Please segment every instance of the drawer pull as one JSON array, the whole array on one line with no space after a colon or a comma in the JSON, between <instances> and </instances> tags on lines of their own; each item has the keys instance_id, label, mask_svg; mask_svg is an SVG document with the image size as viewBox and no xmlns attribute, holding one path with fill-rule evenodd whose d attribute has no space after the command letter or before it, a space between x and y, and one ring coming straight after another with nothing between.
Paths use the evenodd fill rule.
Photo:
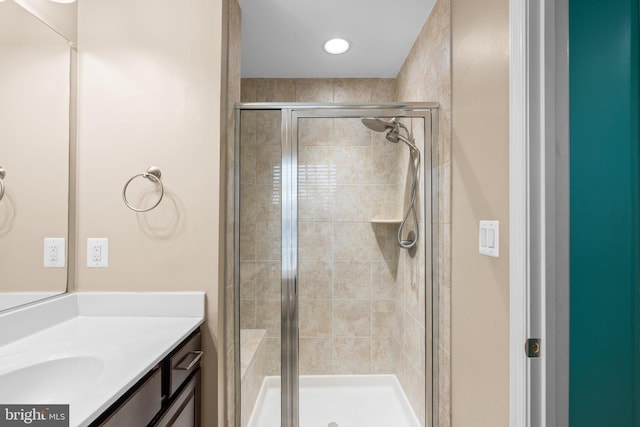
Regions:
<instances>
[{"instance_id":1,"label":"drawer pull","mask_svg":"<svg viewBox=\"0 0 640 427\"><path fill-rule=\"evenodd\" d=\"M178 364L175 369L188 371L198 364L203 354L203 351L192 351L185 356Z\"/></svg>"}]
</instances>

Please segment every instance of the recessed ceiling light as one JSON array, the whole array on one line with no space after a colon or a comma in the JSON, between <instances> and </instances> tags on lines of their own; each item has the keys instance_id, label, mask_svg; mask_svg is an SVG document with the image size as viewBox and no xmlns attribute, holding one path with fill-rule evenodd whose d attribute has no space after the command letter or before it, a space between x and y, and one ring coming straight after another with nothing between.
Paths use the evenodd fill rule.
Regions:
<instances>
[{"instance_id":1,"label":"recessed ceiling light","mask_svg":"<svg viewBox=\"0 0 640 427\"><path fill-rule=\"evenodd\" d=\"M350 46L349 42L347 40L340 38L329 39L324 45L323 47L326 53L335 55L342 54L348 51Z\"/></svg>"},{"instance_id":2,"label":"recessed ceiling light","mask_svg":"<svg viewBox=\"0 0 640 427\"><path fill-rule=\"evenodd\" d=\"M50 1L58 3L72 3L76 1L77 0L50 0Z\"/></svg>"}]
</instances>

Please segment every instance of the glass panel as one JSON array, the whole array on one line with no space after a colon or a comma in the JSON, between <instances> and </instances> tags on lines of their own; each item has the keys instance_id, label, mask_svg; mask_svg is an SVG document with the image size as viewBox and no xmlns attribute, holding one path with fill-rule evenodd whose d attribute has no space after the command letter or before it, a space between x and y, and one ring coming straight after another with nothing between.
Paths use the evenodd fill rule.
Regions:
<instances>
[{"instance_id":1,"label":"glass panel","mask_svg":"<svg viewBox=\"0 0 640 427\"><path fill-rule=\"evenodd\" d=\"M300 426L353 425L408 427L425 426L426 378L426 263L424 245L430 243L430 230L425 230L424 205L425 185L417 182L414 205L419 224L419 236L415 249L401 249L397 241L398 230L411 199L412 182L423 175L422 164L416 176L410 165L417 165L417 157L401 139L413 140L424 153L424 119L401 119L406 128L398 127L399 143L391 143L383 133L367 129L359 118L299 118L298 123L298 216ZM411 213L402 236L403 240L410 240L409 232L417 230Z\"/></svg>"},{"instance_id":2,"label":"glass panel","mask_svg":"<svg viewBox=\"0 0 640 427\"><path fill-rule=\"evenodd\" d=\"M281 134L281 110L242 110L240 124L240 219L239 223L240 245L239 276L240 293L241 426L280 427L281 323L281 189L282 185L281 166L282 153Z\"/></svg>"}]
</instances>

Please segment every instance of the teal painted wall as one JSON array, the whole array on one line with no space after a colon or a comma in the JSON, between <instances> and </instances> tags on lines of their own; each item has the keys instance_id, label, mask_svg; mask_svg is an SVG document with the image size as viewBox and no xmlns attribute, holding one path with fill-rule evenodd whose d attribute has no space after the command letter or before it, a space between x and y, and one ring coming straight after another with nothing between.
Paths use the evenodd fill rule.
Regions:
<instances>
[{"instance_id":1,"label":"teal painted wall","mask_svg":"<svg viewBox=\"0 0 640 427\"><path fill-rule=\"evenodd\" d=\"M638 0L570 0L569 12L570 114L570 323L570 427L627 427L640 426L638 382L638 358L640 341L638 337L639 231L638 86Z\"/></svg>"}]
</instances>

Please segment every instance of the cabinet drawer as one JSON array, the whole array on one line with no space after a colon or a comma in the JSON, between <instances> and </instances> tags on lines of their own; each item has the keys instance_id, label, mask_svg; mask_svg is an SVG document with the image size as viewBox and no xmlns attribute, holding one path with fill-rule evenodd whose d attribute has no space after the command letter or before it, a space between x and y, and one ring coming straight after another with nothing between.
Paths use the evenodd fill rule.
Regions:
<instances>
[{"instance_id":1,"label":"cabinet drawer","mask_svg":"<svg viewBox=\"0 0 640 427\"><path fill-rule=\"evenodd\" d=\"M169 360L169 380L168 395L172 396L185 380L200 367L200 359L202 355L201 346L201 333L198 331L179 348Z\"/></svg>"},{"instance_id":2,"label":"cabinet drawer","mask_svg":"<svg viewBox=\"0 0 640 427\"><path fill-rule=\"evenodd\" d=\"M132 392L113 412L105 421L99 424L102 427L138 427L148 425L161 408L161 398L162 394L161 381L161 370L157 367L146 380L140 385L132 390Z\"/></svg>"}]
</instances>

